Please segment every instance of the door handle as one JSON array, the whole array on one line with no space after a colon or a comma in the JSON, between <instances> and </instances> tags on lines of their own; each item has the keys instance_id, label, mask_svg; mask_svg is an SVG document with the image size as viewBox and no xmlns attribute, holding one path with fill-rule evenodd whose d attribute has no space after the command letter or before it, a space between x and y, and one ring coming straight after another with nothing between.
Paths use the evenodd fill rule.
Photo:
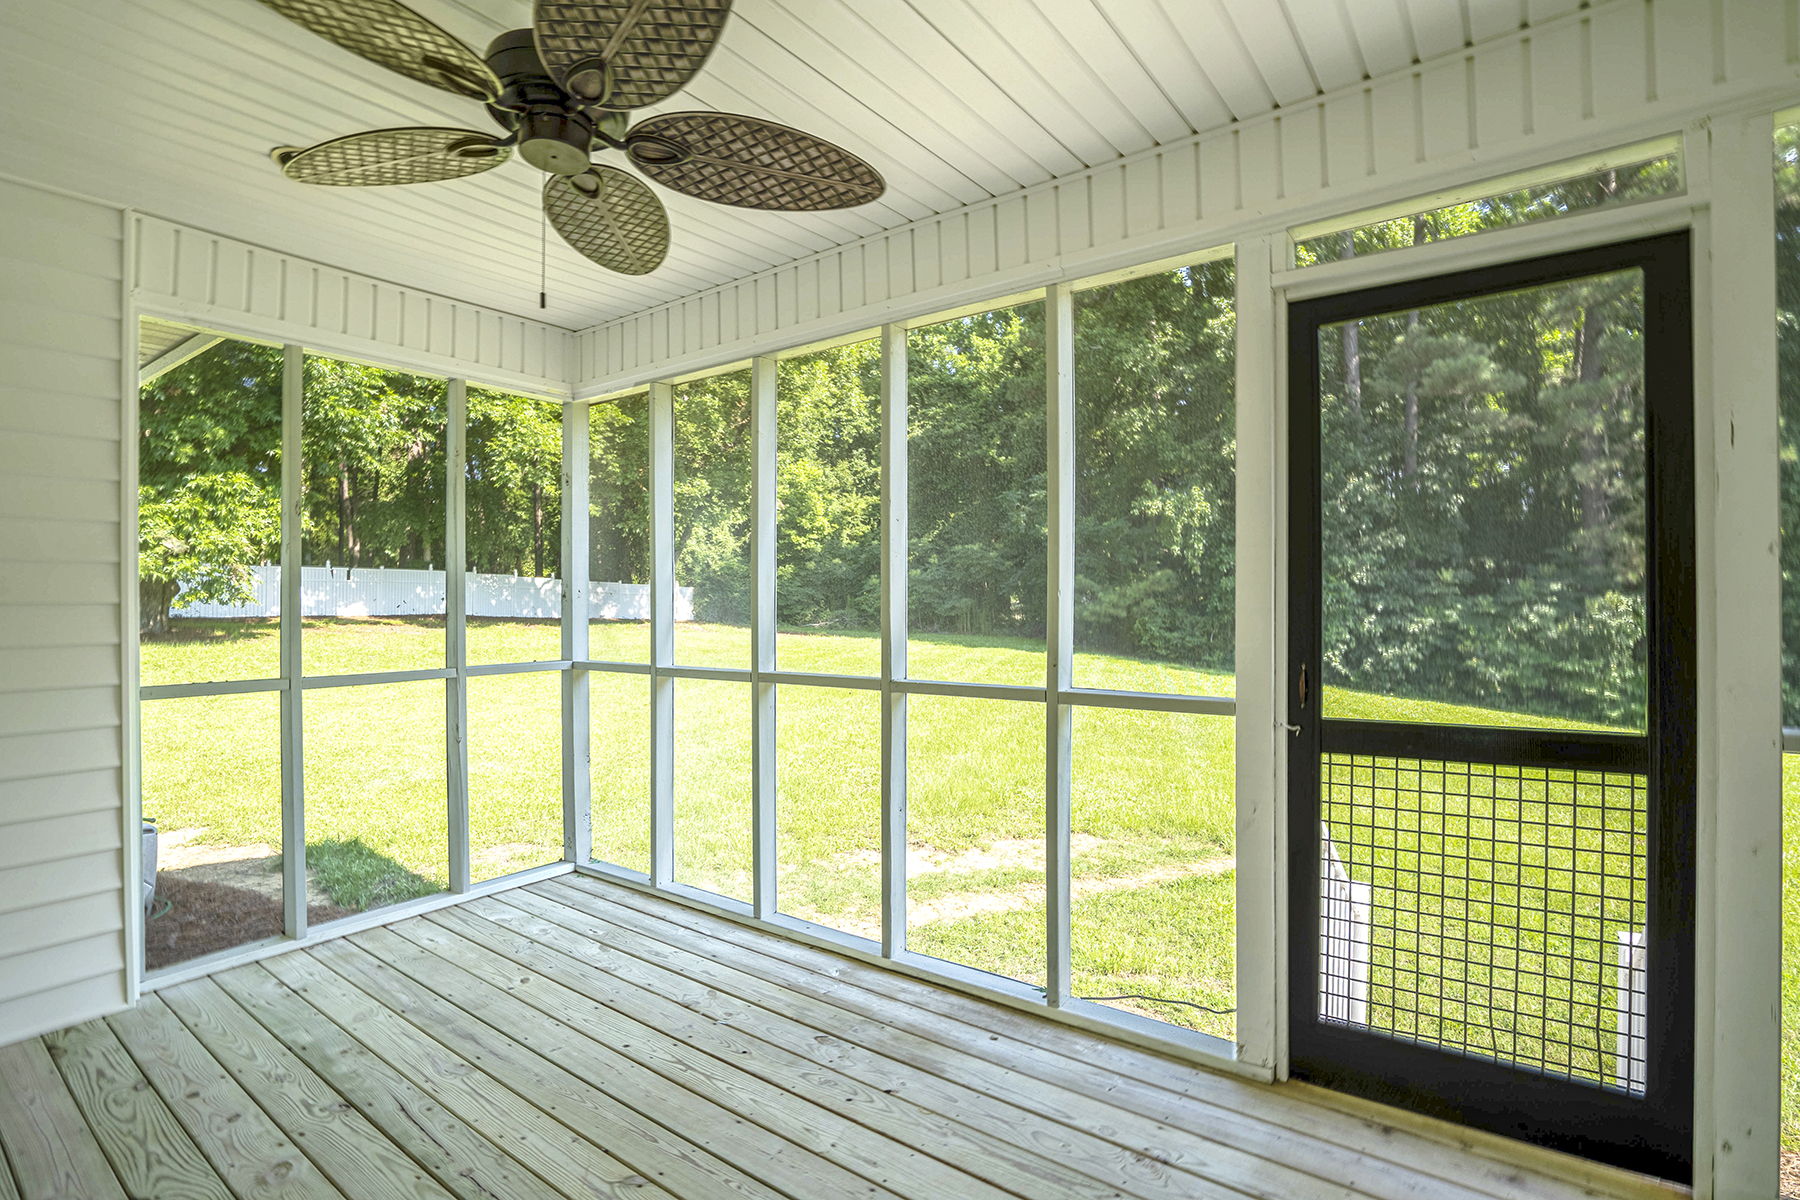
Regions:
<instances>
[{"instance_id":1,"label":"door handle","mask_svg":"<svg viewBox=\"0 0 1800 1200\"><path fill-rule=\"evenodd\" d=\"M1308 695L1308 666L1303 663L1300 667L1297 684L1297 694L1299 710L1306 710Z\"/></svg>"}]
</instances>

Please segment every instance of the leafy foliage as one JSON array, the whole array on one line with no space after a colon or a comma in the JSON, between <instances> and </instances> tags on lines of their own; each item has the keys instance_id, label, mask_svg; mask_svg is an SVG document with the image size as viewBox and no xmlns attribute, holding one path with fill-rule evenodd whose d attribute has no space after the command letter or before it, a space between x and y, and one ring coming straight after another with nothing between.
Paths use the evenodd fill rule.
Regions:
<instances>
[{"instance_id":1,"label":"leafy foliage","mask_svg":"<svg viewBox=\"0 0 1800 1200\"><path fill-rule=\"evenodd\" d=\"M1775 139L1777 312L1780 395L1781 524L1780 561L1783 599L1782 638L1783 725L1800 726L1800 536L1794 536L1800 529L1800 124L1778 128Z\"/></svg>"},{"instance_id":2,"label":"leafy foliage","mask_svg":"<svg viewBox=\"0 0 1800 1200\"><path fill-rule=\"evenodd\" d=\"M140 616L145 634L166 633L172 609L193 602L239 603L249 599L250 566L274 560L279 550L280 422L281 352L272 348L225 340L145 386L140 395L139 480L140 539Z\"/></svg>"},{"instance_id":3,"label":"leafy foliage","mask_svg":"<svg viewBox=\"0 0 1800 1200\"><path fill-rule=\"evenodd\" d=\"M1326 683L1395 695L1458 701L1606 724L1638 725L1645 718L1644 457L1641 284L1628 272L1346 323L1321 330Z\"/></svg>"},{"instance_id":4,"label":"leafy foliage","mask_svg":"<svg viewBox=\"0 0 1800 1200\"><path fill-rule=\"evenodd\" d=\"M171 611L196 602L248 602L249 566L277 561L279 554L282 353L279 349L226 340L144 386L140 399L140 585L146 634L167 634ZM447 392L441 380L311 355L304 365L302 561L308 566L444 568ZM561 487L561 409L557 404L476 388L468 393L466 564L473 571L552 577L560 573Z\"/></svg>"}]
</instances>

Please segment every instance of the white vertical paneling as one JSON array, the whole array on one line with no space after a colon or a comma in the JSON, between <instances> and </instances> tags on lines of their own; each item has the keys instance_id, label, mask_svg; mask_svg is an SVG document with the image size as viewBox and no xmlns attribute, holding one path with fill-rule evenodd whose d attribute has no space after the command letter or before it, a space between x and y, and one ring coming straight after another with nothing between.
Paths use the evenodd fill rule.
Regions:
<instances>
[{"instance_id":1,"label":"white vertical paneling","mask_svg":"<svg viewBox=\"0 0 1800 1200\"><path fill-rule=\"evenodd\" d=\"M1160 157L1161 212L1165 226L1183 227L1197 223L1200 213L1198 186L1198 148L1190 144L1173 147Z\"/></svg>"},{"instance_id":2,"label":"white vertical paneling","mask_svg":"<svg viewBox=\"0 0 1800 1200\"><path fill-rule=\"evenodd\" d=\"M916 231L910 228L884 239L886 264L886 284L888 296L910 295L916 288L914 273L914 248L916 240Z\"/></svg>"},{"instance_id":3,"label":"white vertical paneling","mask_svg":"<svg viewBox=\"0 0 1800 1200\"><path fill-rule=\"evenodd\" d=\"M564 858L581 864L592 860L591 799L591 691L588 671L574 667L562 673ZM589 592L593 575L589 519L562 520L562 600L561 657L576 663L589 657ZM562 410L562 483L565 513L589 514L590 464L589 405L567 405Z\"/></svg>"},{"instance_id":4,"label":"white vertical paneling","mask_svg":"<svg viewBox=\"0 0 1800 1200\"><path fill-rule=\"evenodd\" d=\"M979 278L995 273L999 270L997 219L994 205L980 205L968 211L968 257L970 278Z\"/></svg>"},{"instance_id":5,"label":"white vertical paneling","mask_svg":"<svg viewBox=\"0 0 1800 1200\"><path fill-rule=\"evenodd\" d=\"M0 578L29 578L47 570L91 572L120 586L136 576L124 554L131 537L121 524L121 476L133 443L122 439L124 381L135 374L125 360L125 312L126 230L119 210L0 180L0 278L29 280L30 286L0 289L0 466L14 487L0 488ZM117 1008L128 998L126 906L136 902L136 889L125 889L128 731L120 704L91 706L55 725L10 719L0 723L0 778L7 829L0 855L0 908L34 929L31 940L0 940L0 1045ZM0 588L0 627L22 632L0 640L0 692L9 711L55 710L69 689L118 689L129 653L125 632L133 606L122 612L117 594L98 605L32 606L31 597ZM31 505L30 496L47 491L69 494L76 501L63 511ZM148 259L149 268L167 276L175 271L176 248L166 245ZM73 889L111 892L110 904L69 904ZM113 503L98 511L80 502L91 487Z\"/></svg>"},{"instance_id":6,"label":"white vertical paneling","mask_svg":"<svg viewBox=\"0 0 1800 1200\"><path fill-rule=\"evenodd\" d=\"M776 669L777 432L779 364L772 356L758 356L751 363L752 497L751 561L753 596L751 619L752 655L752 907L755 915L766 919L777 910L778 825L778 784L776 751L777 685L762 677Z\"/></svg>"},{"instance_id":7,"label":"white vertical paneling","mask_svg":"<svg viewBox=\"0 0 1800 1200\"><path fill-rule=\"evenodd\" d=\"M882 671L881 756L881 872L882 954L892 959L906 947L907 819L907 693L891 686L892 680L907 678L908 582L907 331L903 325L889 324L881 329L881 385L880 608Z\"/></svg>"},{"instance_id":8,"label":"white vertical paneling","mask_svg":"<svg viewBox=\"0 0 1800 1200\"><path fill-rule=\"evenodd\" d=\"M1281 423L1283 392L1280 370L1282 308L1270 291L1272 260L1286 258L1287 238L1270 236L1239 244L1236 259L1236 360L1235 367L1236 491L1235 653L1236 671L1235 790L1237 1039L1243 1061L1273 1070L1283 1064L1285 923L1279 906L1283 895L1280 774L1286 753L1276 726L1286 715L1278 703L1280 581Z\"/></svg>"},{"instance_id":9,"label":"white vertical paneling","mask_svg":"<svg viewBox=\"0 0 1800 1200\"><path fill-rule=\"evenodd\" d=\"M674 650L675 541L673 516L674 430L673 385L659 380L649 387L651 515L652 664L658 668L672 665ZM650 873L652 883L663 886L674 878L673 746L675 710L675 678L657 673L652 679Z\"/></svg>"},{"instance_id":10,"label":"white vertical paneling","mask_svg":"<svg viewBox=\"0 0 1800 1200\"><path fill-rule=\"evenodd\" d=\"M1110 244L1123 240L1126 235L1123 181L1119 171L1105 168L1092 172L1087 182L1085 205L1088 217L1084 226L1075 230L1069 244L1069 248L1083 248L1098 244Z\"/></svg>"},{"instance_id":11,"label":"white vertical paneling","mask_svg":"<svg viewBox=\"0 0 1800 1200\"><path fill-rule=\"evenodd\" d=\"M1419 95L1421 100L1421 125L1420 136L1424 157L1427 161L1444 160L1473 148L1469 145L1470 117L1469 109L1468 62L1464 56L1458 55L1421 69L1417 74Z\"/></svg>"},{"instance_id":12,"label":"white vertical paneling","mask_svg":"<svg viewBox=\"0 0 1800 1200\"><path fill-rule=\"evenodd\" d=\"M1711 127L1708 160L1714 204L1697 257L1697 469L1700 691L1698 814L1697 1009L1695 1191L1698 1200L1774 1195L1778 1189L1782 960L1782 789L1780 660L1781 616L1778 432L1776 277L1770 121L1764 116L1717 121Z\"/></svg>"},{"instance_id":13,"label":"white vertical paneling","mask_svg":"<svg viewBox=\"0 0 1800 1200\"><path fill-rule=\"evenodd\" d=\"M1715 65L1713 4L1702 0L1658 0L1648 7L1653 22L1655 99L1702 92L1714 82ZM1755 22L1755 9L1760 8L1772 13L1775 5L1733 4L1732 20Z\"/></svg>"},{"instance_id":14,"label":"white vertical paneling","mask_svg":"<svg viewBox=\"0 0 1800 1200\"><path fill-rule=\"evenodd\" d=\"M1537 32L1529 39L1532 88L1530 95L1533 128L1551 132L1573 116L1582 120L1591 119L1593 110L1587 67L1586 41L1591 32L1585 19L1565 23Z\"/></svg>"},{"instance_id":15,"label":"white vertical paneling","mask_svg":"<svg viewBox=\"0 0 1800 1200\"><path fill-rule=\"evenodd\" d=\"M134 298L142 310L225 331L299 344L335 355L445 375L461 375L534 395L564 399L577 368L568 330L391 284L140 214L134 218Z\"/></svg>"},{"instance_id":16,"label":"white vertical paneling","mask_svg":"<svg viewBox=\"0 0 1800 1200\"><path fill-rule=\"evenodd\" d=\"M1124 214L1127 239L1139 239L1157 234L1164 224L1161 208L1162 191L1159 178L1161 158L1153 156L1133 160L1125 164L1121 173L1121 185L1126 201ZM1076 190L1071 188L1043 194L1045 201L1052 203L1058 200L1063 192ZM1052 245L1052 254L1064 249ZM1083 242L1083 250L1090 244Z\"/></svg>"},{"instance_id":17,"label":"white vertical paneling","mask_svg":"<svg viewBox=\"0 0 1800 1200\"><path fill-rule=\"evenodd\" d=\"M279 611L290 615L278 625L280 674L291 683L302 675L301 587L305 477L303 451L305 383L304 350L297 343L284 345L281 387L281 431L279 559L280 580ZM304 784L304 696L301 690L289 685L279 696L280 741L283 751L280 762L283 928L288 937L298 939L307 936L309 916ZM128 676L127 687L136 682Z\"/></svg>"},{"instance_id":18,"label":"white vertical paneling","mask_svg":"<svg viewBox=\"0 0 1800 1200\"><path fill-rule=\"evenodd\" d=\"M1046 382L1046 465L1048 529L1046 585L1046 740L1045 744L1046 912L1046 999L1053 1007L1067 1004L1071 991L1071 864L1073 708L1057 698L1073 686L1075 567L1075 498L1068 486L1076 477L1076 434L1073 294L1065 284L1048 288L1044 303Z\"/></svg>"},{"instance_id":19,"label":"white vertical paneling","mask_svg":"<svg viewBox=\"0 0 1800 1200\"><path fill-rule=\"evenodd\" d=\"M1035 192L1024 197L1026 234L1025 245L1026 261L1035 262L1054 258L1060 250L1057 205L1057 190Z\"/></svg>"},{"instance_id":20,"label":"white vertical paneling","mask_svg":"<svg viewBox=\"0 0 1800 1200\"><path fill-rule=\"evenodd\" d=\"M449 890L454 893L466 893L471 885L468 722L467 639L468 561L466 531L467 497L467 380L452 378L446 384L447 435L446 439L445 574L446 665L454 674L445 680L446 720L446 810Z\"/></svg>"}]
</instances>

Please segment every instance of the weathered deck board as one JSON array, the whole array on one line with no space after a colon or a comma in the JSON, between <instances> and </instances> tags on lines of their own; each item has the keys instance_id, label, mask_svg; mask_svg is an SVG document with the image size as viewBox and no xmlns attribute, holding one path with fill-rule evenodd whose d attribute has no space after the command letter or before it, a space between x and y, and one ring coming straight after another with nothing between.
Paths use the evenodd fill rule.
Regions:
<instances>
[{"instance_id":1,"label":"weathered deck board","mask_svg":"<svg viewBox=\"0 0 1800 1200\"><path fill-rule=\"evenodd\" d=\"M131 1011L0 1051L0 1200L264 1200L839 1200L1675 1200L1684 1190L1421 1121L1303 1087L1271 1087L1207 1071L600 880L565 876L169 988Z\"/></svg>"},{"instance_id":2,"label":"weathered deck board","mask_svg":"<svg viewBox=\"0 0 1800 1200\"><path fill-rule=\"evenodd\" d=\"M1110 1188L1135 1196L1253 1196L1268 1200L1337 1200L1348 1195L1342 1187L1215 1143L1208 1145L1213 1169L1210 1179L1177 1164L1183 1148L1174 1130L1163 1139L1120 1137L1104 1107L1076 1095L1065 1106L1086 1110L1069 1122L1048 1117L1014 1087L1000 1086L985 1094L931 1070L936 1046L894 1031L868 1030L858 1039L826 1023L850 1016L806 997L780 990L617 925L588 920L604 932L603 943L531 924L530 936L584 961L606 963L606 973L640 982L653 992L685 1004L716 1026L736 1029L801 1058L805 1069L833 1071L973 1129L997 1134L982 1148L1001 1157L989 1169L993 1182L1030 1195L1059 1186L1056 1176L1041 1178L1042 1161L1004 1148L1056 1148L1052 1157L1063 1173L1078 1172L1090 1178L1098 1195ZM585 916L540 897L520 897L532 915L569 922ZM495 904L468 910L505 925L509 907ZM829 1039L819 1037L822 1028L833 1028ZM1002 1175L999 1162L1014 1168ZM634 963L619 952L640 956Z\"/></svg>"},{"instance_id":3,"label":"weathered deck board","mask_svg":"<svg viewBox=\"0 0 1800 1200\"><path fill-rule=\"evenodd\" d=\"M157 994L243 1089L255 1096L276 1126L305 1150L308 1157L349 1200L450 1200L450 1193L388 1139L211 980L201 979Z\"/></svg>"},{"instance_id":4,"label":"weathered deck board","mask_svg":"<svg viewBox=\"0 0 1800 1200\"><path fill-rule=\"evenodd\" d=\"M1004 1200L1007 1194L945 1166L907 1144L853 1122L842 1110L871 1102L875 1094L846 1087L811 1088L805 1075L789 1076L787 1091L725 1057L710 1057L674 1035L665 1017L649 1025L599 1003L560 982L549 968L509 958L436 925L410 922L398 931L418 952L404 960L372 945L371 951L429 984L418 968L434 963L450 964L478 980L503 981L505 992L554 1019L571 1035L612 1047L677 1086L686 1088L761 1125L769 1131L901 1195L957 1193L968 1200ZM884 1119L896 1116L896 1105L885 1095L878 1114Z\"/></svg>"},{"instance_id":5,"label":"weathered deck board","mask_svg":"<svg viewBox=\"0 0 1800 1200\"><path fill-rule=\"evenodd\" d=\"M320 1020L317 1012L296 994L261 968L245 967L212 978L277 1037L462 1200L556 1200L563 1195L378 1057L334 1023Z\"/></svg>"},{"instance_id":6,"label":"weathered deck board","mask_svg":"<svg viewBox=\"0 0 1800 1200\"><path fill-rule=\"evenodd\" d=\"M3 1144L0 1144L0 1200L20 1200L17 1186L10 1166L6 1158Z\"/></svg>"},{"instance_id":7,"label":"weathered deck board","mask_svg":"<svg viewBox=\"0 0 1800 1200\"><path fill-rule=\"evenodd\" d=\"M150 995L135 1008L106 1019L110 1027L224 1181L241 1200L346 1200L316 1167L185 1028L158 996Z\"/></svg>"},{"instance_id":8,"label":"weathered deck board","mask_svg":"<svg viewBox=\"0 0 1800 1200\"><path fill-rule=\"evenodd\" d=\"M625 950L663 968L663 986L681 989L700 983L746 1003L734 1009L708 998L705 1010L714 1021L728 1021L802 1054L818 1054L813 1028L831 1027L838 1040L824 1063L970 1124L986 1122L1018 1145L1061 1141L1069 1164L1137 1194L1206 1196L1235 1192L1268 1200L1309 1200L1375 1194L1357 1190L1357 1181L1305 1173L1286 1163L1114 1108L1093 1091L1049 1084L909 1032L892 1022L871 1021L704 956L704 940L665 923L660 932L618 906L565 889L555 895L571 905L562 915L544 895L509 898L511 903L557 922L599 926L606 947ZM1432 1188L1411 1194L1460 1200L1473 1195L1440 1180ZM502 913L504 906L497 904L470 909L477 913Z\"/></svg>"},{"instance_id":9,"label":"weathered deck board","mask_svg":"<svg viewBox=\"0 0 1800 1200\"><path fill-rule=\"evenodd\" d=\"M111 1030L103 1022L92 1022L45 1037L44 1041L74 1101L130 1196L174 1200L232 1200L230 1191L196 1147L164 1100L157 1094Z\"/></svg>"},{"instance_id":10,"label":"weathered deck board","mask_svg":"<svg viewBox=\"0 0 1800 1200\"><path fill-rule=\"evenodd\" d=\"M442 1033L452 1048L480 1054L487 1069L546 1109L568 1120L602 1121L609 1127L610 1148L627 1162L666 1160L677 1191L762 1197L855 1195L886 1200L879 1191L775 1139L753 1136L749 1122L680 1094L679 1089L656 1088L643 1071L616 1055L580 1051L572 1038L563 1040L526 1015L528 1007L489 1006L479 996L458 996L483 1012L472 1021L445 998L386 966L358 947L342 942L319 949L318 959L391 1008ZM558 1066L528 1045L537 1043L570 1065ZM631 1105L640 1103L656 1115L640 1112Z\"/></svg>"},{"instance_id":11,"label":"weathered deck board","mask_svg":"<svg viewBox=\"0 0 1800 1200\"><path fill-rule=\"evenodd\" d=\"M1407 1177L1425 1176L1426 1195L1457 1195L1451 1188L1466 1188L1502 1200L1587 1200L1595 1195L1676 1200L1688 1190L1480 1132L1431 1121L1425 1133L1388 1119L1395 1111L1334 1096L1321 1104L1306 1087L1271 1087L1193 1066L813 947L586 876L569 876L508 897L523 904L547 898L566 903L569 892L612 901L611 913L635 929L679 935L707 957L895 1028L905 1029L1046 1082L1065 1084L1156 1120L1204 1135L1215 1132L1244 1147L1268 1146L1280 1160L1346 1150L1376 1172L1383 1194L1401 1194ZM1327 1163L1320 1165L1330 1178L1345 1178ZM728 939L729 950L709 940Z\"/></svg>"},{"instance_id":12,"label":"weathered deck board","mask_svg":"<svg viewBox=\"0 0 1800 1200\"><path fill-rule=\"evenodd\" d=\"M473 1063L449 1050L306 955L291 955L265 961L260 967L295 990L318 1010L319 1016L352 1031L365 1046L464 1118L528 1161L534 1169L570 1197L631 1197L657 1194L646 1178Z\"/></svg>"},{"instance_id":13,"label":"weathered deck board","mask_svg":"<svg viewBox=\"0 0 1800 1200\"><path fill-rule=\"evenodd\" d=\"M18 1180L21 1200L123 1200L124 1192L41 1041L28 1041L0 1048L0 1142Z\"/></svg>"},{"instance_id":14,"label":"weathered deck board","mask_svg":"<svg viewBox=\"0 0 1800 1200\"><path fill-rule=\"evenodd\" d=\"M964 1129L882 1091L818 1069L787 1052L703 1019L680 1006L482 919L455 913L460 919L410 925L397 931L423 946L458 948L457 961L505 982L511 992L562 1021L606 1039L691 1087L707 1087L720 1075L757 1107L752 1117L776 1129L794 1128L808 1139L823 1139L847 1160L880 1170L878 1181L908 1196L957 1195L970 1200L1000 1200L1011 1194L949 1166L959 1158L980 1166L999 1147L966 1135Z\"/></svg>"}]
</instances>

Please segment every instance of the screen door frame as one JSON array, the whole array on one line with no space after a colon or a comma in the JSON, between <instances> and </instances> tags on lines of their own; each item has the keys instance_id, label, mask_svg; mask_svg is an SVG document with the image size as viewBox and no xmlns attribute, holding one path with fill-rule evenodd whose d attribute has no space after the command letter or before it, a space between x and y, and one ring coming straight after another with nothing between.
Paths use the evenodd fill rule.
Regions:
<instances>
[{"instance_id":1,"label":"screen door frame","mask_svg":"<svg viewBox=\"0 0 1800 1200\"><path fill-rule=\"evenodd\" d=\"M1292 1077L1686 1183L1692 1175L1695 1020L1694 984L1697 662L1694 460L1695 446L1691 234L1684 231L1290 302L1288 307L1289 511L1287 710L1288 716L1288 1034ZM1319 330L1335 323L1631 269L1642 271L1644 315L1647 699L1645 732L1629 736L1318 718L1322 678L1323 580ZM1326 752L1641 773L1647 776L1647 1076L1640 1096L1320 1019L1320 763Z\"/></svg>"}]
</instances>

